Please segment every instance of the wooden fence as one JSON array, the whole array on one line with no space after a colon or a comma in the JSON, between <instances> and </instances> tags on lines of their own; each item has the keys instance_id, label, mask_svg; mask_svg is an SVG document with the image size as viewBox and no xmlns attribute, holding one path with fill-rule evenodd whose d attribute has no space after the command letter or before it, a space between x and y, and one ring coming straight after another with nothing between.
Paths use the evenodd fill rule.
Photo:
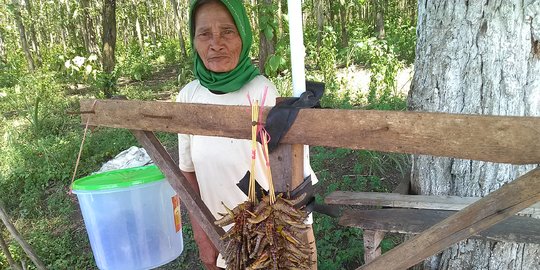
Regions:
<instances>
[{"instance_id":1,"label":"wooden fence","mask_svg":"<svg viewBox=\"0 0 540 270\"><path fill-rule=\"evenodd\" d=\"M277 186L297 186L301 180L296 176L301 169L301 144L449 157L515 164L540 164L540 117L524 117L461 115L438 113L318 109L302 109L296 121L282 140L283 145L272 157L272 171ZM359 269L405 269L468 237L480 237L499 240L504 239L509 230L501 231L501 226L493 226L504 220L506 225L513 224L510 232L520 236L515 239L538 241L539 232L527 230L527 224L537 225L535 220L513 215L523 210L527 213L538 211L538 206L529 207L540 200L540 169L535 169L485 197L467 199L465 204L449 206L451 199L416 197L383 198L368 204L394 207L399 203L403 207L421 209L380 209L361 212L347 211L341 218L340 224L361 227L367 230L373 239L381 238L381 231L396 231L418 235L379 257L373 259ZM218 249L223 253L224 247L219 237L224 234L223 229L213 224L214 218L201 200L195 194L175 163L154 135L154 131L249 139L251 132L249 107L115 100L81 100L82 123L92 126L100 126L130 129L165 175L175 190L182 198L190 213L197 219ZM327 197L326 202L337 204L366 204L364 200L374 200L365 194L338 192ZM413 205L422 205L422 201L437 199L444 208L425 210ZM398 223L391 215L409 221L420 216L424 217L421 223ZM267 115L269 108L265 108L263 117ZM441 212L449 209L456 212ZM376 240L371 247L376 249Z\"/></svg>"}]
</instances>

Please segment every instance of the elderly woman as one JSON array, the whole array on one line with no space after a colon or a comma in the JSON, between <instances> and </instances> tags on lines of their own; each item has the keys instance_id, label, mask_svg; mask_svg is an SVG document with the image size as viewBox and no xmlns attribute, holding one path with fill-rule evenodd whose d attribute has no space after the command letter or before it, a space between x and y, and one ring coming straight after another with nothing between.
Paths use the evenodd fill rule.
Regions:
<instances>
[{"instance_id":1,"label":"elderly woman","mask_svg":"<svg viewBox=\"0 0 540 270\"><path fill-rule=\"evenodd\" d=\"M252 64L249 54L252 43L252 32L246 12L241 0L197 0L191 2L190 17L190 35L194 52L194 72L196 79L185 86L180 92L177 98L177 102L229 105L249 105L248 94L253 99L262 100L266 88L266 105L273 106L278 95L275 86L267 79L258 73L258 69ZM202 199L214 216L218 218L218 212L225 212L222 202L231 209L248 198L236 185L251 167L251 141L217 137L179 134L179 167L194 189L199 192ZM224 260L218 259L218 252L197 222L192 218L194 237L199 249L200 258L207 269L217 269L225 266ZM268 189L268 182L264 172L264 158L259 154L257 161L255 178L264 189Z\"/></svg>"}]
</instances>

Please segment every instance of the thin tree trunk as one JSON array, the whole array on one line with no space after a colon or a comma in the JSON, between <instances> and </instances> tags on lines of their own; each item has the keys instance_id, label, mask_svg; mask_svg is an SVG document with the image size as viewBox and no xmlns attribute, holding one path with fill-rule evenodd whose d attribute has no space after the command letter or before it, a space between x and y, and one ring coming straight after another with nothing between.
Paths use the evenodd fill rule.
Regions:
<instances>
[{"instance_id":1,"label":"thin tree trunk","mask_svg":"<svg viewBox=\"0 0 540 270\"><path fill-rule=\"evenodd\" d=\"M147 15L149 27L150 36L152 41L152 44L156 44L156 28L153 16L153 14L152 10L153 10L151 1L150 0L146 0L145 5L146 3L146 9L148 13Z\"/></svg>"},{"instance_id":2,"label":"thin tree trunk","mask_svg":"<svg viewBox=\"0 0 540 270\"><path fill-rule=\"evenodd\" d=\"M180 21L181 15L179 12L178 4L176 0L170 0L171 5L173 9L175 24L175 28L177 32L181 51L183 58L187 57L186 47L181 27L181 23Z\"/></svg>"},{"instance_id":3,"label":"thin tree trunk","mask_svg":"<svg viewBox=\"0 0 540 270\"><path fill-rule=\"evenodd\" d=\"M42 63L42 59L39 47L39 44L36 35L35 27L34 26L35 20L32 11L32 0L25 0L26 5L26 9L31 22L28 28L29 28L30 40L31 40L32 48L35 54L36 58L36 63L38 67L40 67Z\"/></svg>"},{"instance_id":4,"label":"thin tree trunk","mask_svg":"<svg viewBox=\"0 0 540 270\"><path fill-rule=\"evenodd\" d=\"M27 255L34 263L39 270L45 270L46 268L42 261L41 261L32 248L21 236L13 225L9 220L2 201L0 201L0 218L12 236L19 244Z\"/></svg>"},{"instance_id":5,"label":"thin tree trunk","mask_svg":"<svg viewBox=\"0 0 540 270\"><path fill-rule=\"evenodd\" d=\"M282 7L282 0L278 0L277 3L278 4L277 11L278 29L276 34L280 37L283 36L284 31L283 28L282 16L283 12Z\"/></svg>"},{"instance_id":6,"label":"thin tree trunk","mask_svg":"<svg viewBox=\"0 0 540 270\"><path fill-rule=\"evenodd\" d=\"M375 14L375 31L377 39L383 39L385 38L384 19L384 14L385 4L387 4L382 1L384 0L373 0L375 9L374 8Z\"/></svg>"},{"instance_id":7,"label":"thin tree trunk","mask_svg":"<svg viewBox=\"0 0 540 270\"><path fill-rule=\"evenodd\" d=\"M35 67L34 60L30 51L26 37L26 33L24 25L22 21L22 19L20 11L20 4L18 0L12 0L13 10L15 20L19 33L20 44L25 54L25 57L30 71L34 71Z\"/></svg>"},{"instance_id":8,"label":"thin tree trunk","mask_svg":"<svg viewBox=\"0 0 540 270\"><path fill-rule=\"evenodd\" d=\"M483 1L459 1L445 2L421 0L418 4L417 46L413 84L408 101L410 110L470 114L529 116L540 116L540 54L533 49L540 40L540 29L534 22L540 15L540 5L533 0ZM414 156L411 177L413 191L419 194L466 196L484 196L537 166L533 165L523 166L427 156ZM459 243L425 262L424 269L475 269L479 270L500 269L510 270L527 269L540 269L540 245L468 240Z\"/></svg>"},{"instance_id":9,"label":"thin tree trunk","mask_svg":"<svg viewBox=\"0 0 540 270\"><path fill-rule=\"evenodd\" d=\"M263 75L265 72L265 65L270 55L274 54L275 50L274 40L276 36L275 33L272 39L269 39L262 30L259 33L259 70ZM259 18L265 16L269 17L273 16L272 0L258 0L258 4Z\"/></svg>"},{"instance_id":10,"label":"thin tree trunk","mask_svg":"<svg viewBox=\"0 0 540 270\"><path fill-rule=\"evenodd\" d=\"M3 237L2 230L0 230L0 247L2 250L6 258L8 263L12 269L18 270L22 270L19 266L14 260L10 253L8 245L7 246L6 242Z\"/></svg>"},{"instance_id":11,"label":"thin tree trunk","mask_svg":"<svg viewBox=\"0 0 540 270\"><path fill-rule=\"evenodd\" d=\"M322 42L324 30L324 1L322 0L315 0L316 2L316 7L317 29L317 50L319 50L322 46Z\"/></svg>"},{"instance_id":12,"label":"thin tree trunk","mask_svg":"<svg viewBox=\"0 0 540 270\"><path fill-rule=\"evenodd\" d=\"M341 33L341 44L342 48L344 48L348 47L348 41L349 39L347 29L347 14L345 5L346 3L344 4L339 4L340 19L341 25L340 23Z\"/></svg>"},{"instance_id":13,"label":"thin tree trunk","mask_svg":"<svg viewBox=\"0 0 540 270\"><path fill-rule=\"evenodd\" d=\"M84 39L87 49L89 53L94 53L99 55L99 49L97 45L96 38L96 34L94 30L94 24L89 11L90 11L89 0L79 0L81 11L81 20L83 23L83 33Z\"/></svg>"},{"instance_id":14,"label":"thin tree trunk","mask_svg":"<svg viewBox=\"0 0 540 270\"><path fill-rule=\"evenodd\" d=\"M4 33L2 32L4 31L1 27L0 29L0 61L5 62L7 62L6 51L5 49L5 45L3 37Z\"/></svg>"},{"instance_id":15,"label":"thin tree trunk","mask_svg":"<svg viewBox=\"0 0 540 270\"><path fill-rule=\"evenodd\" d=\"M116 37L116 16L115 12L116 8L116 0L104 0L103 4L102 21L103 26L102 45L103 43L102 52L102 63L104 72L109 75L109 79L113 80L114 79L112 74L114 70L115 66L115 59ZM110 83L103 89L106 97L111 98L115 91L114 83Z\"/></svg>"},{"instance_id":16,"label":"thin tree trunk","mask_svg":"<svg viewBox=\"0 0 540 270\"><path fill-rule=\"evenodd\" d=\"M73 16L72 13L71 7L69 1L65 1L66 10L65 23L64 21L67 30L66 33L68 43L67 43L69 47L76 46L78 45L77 38L77 34L78 32L72 19Z\"/></svg>"},{"instance_id":17,"label":"thin tree trunk","mask_svg":"<svg viewBox=\"0 0 540 270\"><path fill-rule=\"evenodd\" d=\"M142 31L138 15L137 6L137 0L132 0L132 8L134 13L135 21L135 28L136 34L138 41L139 46L142 53L144 50L144 43L142 33Z\"/></svg>"}]
</instances>

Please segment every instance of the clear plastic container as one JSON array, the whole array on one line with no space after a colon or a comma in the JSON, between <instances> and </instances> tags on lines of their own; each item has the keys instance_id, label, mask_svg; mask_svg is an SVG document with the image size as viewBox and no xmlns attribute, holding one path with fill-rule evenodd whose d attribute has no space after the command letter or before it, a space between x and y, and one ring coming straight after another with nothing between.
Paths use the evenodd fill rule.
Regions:
<instances>
[{"instance_id":1,"label":"clear plastic container","mask_svg":"<svg viewBox=\"0 0 540 270\"><path fill-rule=\"evenodd\" d=\"M180 215L180 203L179 198L156 166L148 166L135 168L118 170L89 176L76 181L73 186L73 192L77 194L84 221L96 263L99 269L129 270L150 269L163 265L177 258L183 252L183 244Z\"/></svg>"}]
</instances>

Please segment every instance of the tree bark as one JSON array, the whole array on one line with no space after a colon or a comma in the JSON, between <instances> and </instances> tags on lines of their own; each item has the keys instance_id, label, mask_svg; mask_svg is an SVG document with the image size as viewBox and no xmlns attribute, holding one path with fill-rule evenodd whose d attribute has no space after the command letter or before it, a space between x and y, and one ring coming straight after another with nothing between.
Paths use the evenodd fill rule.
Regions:
<instances>
[{"instance_id":1,"label":"tree bark","mask_svg":"<svg viewBox=\"0 0 540 270\"><path fill-rule=\"evenodd\" d=\"M176 0L170 0L171 5L173 9L174 14L175 26L176 31L178 35L179 42L182 55L184 58L187 57L186 47L182 31L181 24L181 19L179 18L183 18L179 12L178 4Z\"/></svg>"},{"instance_id":2,"label":"tree bark","mask_svg":"<svg viewBox=\"0 0 540 270\"><path fill-rule=\"evenodd\" d=\"M113 73L115 66L115 59L116 37L116 0L104 0L103 3L102 22L103 26L102 45L103 43L102 50L103 54L102 57L102 61L103 69L104 73L108 74L110 80L114 80L112 72ZM106 85L103 90L106 97L111 98L115 90L113 82Z\"/></svg>"},{"instance_id":3,"label":"tree bark","mask_svg":"<svg viewBox=\"0 0 540 270\"><path fill-rule=\"evenodd\" d=\"M261 27L258 28L262 30L259 32L259 70L261 74L265 74L265 65L270 55L274 54L275 48L274 42L276 35L275 31L273 30L274 34L272 39L268 39L268 38L263 31ZM258 18L265 16L272 18L273 16L272 0L258 0L257 3L259 13Z\"/></svg>"},{"instance_id":4,"label":"tree bark","mask_svg":"<svg viewBox=\"0 0 540 270\"><path fill-rule=\"evenodd\" d=\"M25 57L28 65L28 69L31 71L35 71L35 63L29 48L28 43L26 37L26 32L22 19L20 11L20 4L19 0L12 0L14 17L19 33L20 44L25 54Z\"/></svg>"},{"instance_id":5,"label":"tree bark","mask_svg":"<svg viewBox=\"0 0 540 270\"><path fill-rule=\"evenodd\" d=\"M418 34L414 78L408 101L410 110L471 114L529 116L540 116L540 55L534 50L540 39L540 3L532 0L518 1L436 1L420 0L418 4ZM414 156L411 177L413 193L422 194L465 196L484 196L535 167L536 165L522 166L427 156ZM465 240L426 261L422 266L426 269L540 269L540 245Z\"/></svg>"}]
</instances>

